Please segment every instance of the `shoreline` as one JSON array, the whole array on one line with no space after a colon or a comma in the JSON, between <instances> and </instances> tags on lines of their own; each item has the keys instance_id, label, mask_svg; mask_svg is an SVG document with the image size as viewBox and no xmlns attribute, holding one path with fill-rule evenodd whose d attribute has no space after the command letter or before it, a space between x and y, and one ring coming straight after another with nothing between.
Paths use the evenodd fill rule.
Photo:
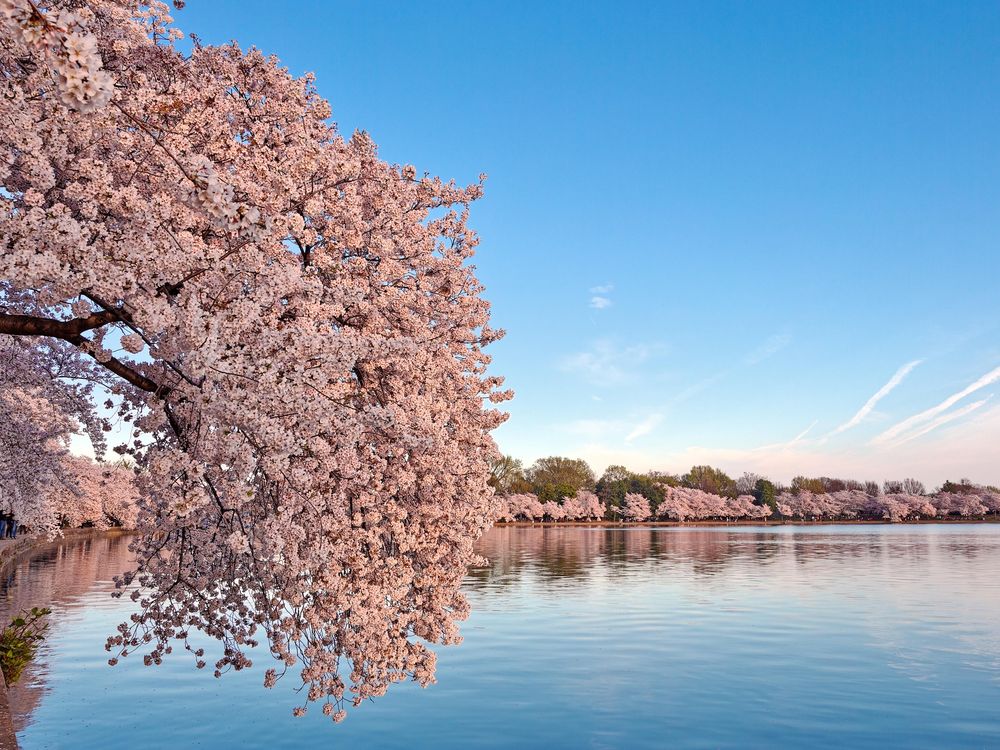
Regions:
<instances>
[{"instance_id":1,"label":"shoreline","mask_svg":"<svg viewBox=\"0 0 1000 750\"><path fill-rule=\"evenodd\" d=\"M855 519L833 520L738 520L731 521L701 520L680 522L668 520L638 521L611 521L607 520L587 521L514 521L496 522L492 527L547 527L616 528L683 528L706 527L768 527L791 526L870 525L900 526L909 525L987 524L1000 523L1000 514L978 518L949 518L917 519L894 522L883 520Z\"/></svg>"},{"instance_id":2,"label":"shoreline","mask_svg":"<svg viewBox=\"0 0 1000 750\"><path fill-rule=\"evenodd\" d=\"M5 542L0 543L0 576L4 574L21 559L28 555L44 549L50 545L57 545L65 541L102 535L114 536L134 534L132 530L114 528L108 529L82 528L80 529L63 529L61 535L50 540L43 536L22 535L9 543ZM0 750L19 750L9 703L8 690L4 677L0 671ZM0 627L6 627L7 623L0 623Z\"/></svg>"}]
</instances>

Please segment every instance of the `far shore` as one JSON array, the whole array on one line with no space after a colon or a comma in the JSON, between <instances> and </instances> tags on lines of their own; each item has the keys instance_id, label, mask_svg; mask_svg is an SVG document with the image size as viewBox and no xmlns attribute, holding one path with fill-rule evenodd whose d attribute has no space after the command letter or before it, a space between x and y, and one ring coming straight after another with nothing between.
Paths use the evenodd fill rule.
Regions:
<instances>
[{"instance_id":1,"label":"far shore","mask_svg":"<svg viewBox=\"0 0 1000 750\"><path fill-rule=\"evenodd\" d=\"M978 518L969 518L965 517L916 519L893 522L882 520L858 519L828 520L755 520L751 519L729 521L707 520L697 520L684 522L665 520L641 521L613 521L609 520L587 521L514 521L496 522L493 527L584 527L607 528L636 527L683 527L752 527L775 526L815 526L838 525L884 525L888 526L911 525L978 524L1000 523L1000 514Z\"/></svg>"}]
</instances>

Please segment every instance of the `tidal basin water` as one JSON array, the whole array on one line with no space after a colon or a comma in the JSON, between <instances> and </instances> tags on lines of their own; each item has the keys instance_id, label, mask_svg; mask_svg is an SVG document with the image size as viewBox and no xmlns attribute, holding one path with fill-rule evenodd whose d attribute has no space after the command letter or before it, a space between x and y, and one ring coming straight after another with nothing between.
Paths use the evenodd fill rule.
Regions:
<instances>
[{"instance_id":1,"label":"tidal basin water","mask_svg":"<svg viewBox=\"0 0 1000 750\"><path fill-rule=\"evenodd\" d=\"M50 635L36 663L10 692L21 748L444 748L887 748L1000 748L1000 525L956 525L733 528L496 528L480 542L490 566L471 571L464 586L474 608L461 646L439 648L438 684L425 690L403 683L335 726L314 707L303 719L292 718L291 681L269 692L261 686L267 655L260 652L251 671L214 678L177 652L160 667L144 668L140 659L125 658L116 668L107 667L103 640L130 612L131 603L109 598L110 577L131 565L125 537L56 543L10 571L0 590L3 613L34 605L52 606Z\"/></svg>"}]
</instances>

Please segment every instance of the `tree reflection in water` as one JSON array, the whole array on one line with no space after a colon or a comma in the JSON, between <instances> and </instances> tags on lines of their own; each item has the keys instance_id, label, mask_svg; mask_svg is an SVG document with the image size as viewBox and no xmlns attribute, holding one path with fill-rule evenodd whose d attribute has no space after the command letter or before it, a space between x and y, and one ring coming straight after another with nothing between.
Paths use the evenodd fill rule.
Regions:
<instances>
[{"instance_id":1,"label":"tree reflection in water","mask_svg":"<svg viewBox=\"0 0 1000 750\"><path fill-rule=\"evenodd\" d=\"M463 730L467 748L479 731L495 737L512 711L538 710L533 731L543 732L555 715L575 724L588 720L574 710L586 697L595 671L610 685L600 725L628 735L630 748L653 728L702 733L719 709L717 695L757 695L744 730L760 731L752 718L774 699L796 707L795 717L816 715L815 737L828 730L829 712L853 696L852 713L869 711L871 692L892 684L898 712L920 706L920 718L938 709L922 692L928 685L981 716L973 674L1000 674L1000 587L995 574L1000 556L999 528L947 524L922 526L725 527L497 527L476 548L489 564L470 570L464 584L474 609L462 647L439 649L447 678L428 693L378 702L387 712L371 723L340 727L355 741L381 747L406 738L414 723L426 719L425 735L430 738L444 721ZM179 700L209 723L220 706L236 706L231 724L212 725L225 733L253 723L264 709L259 673L222 684L175 658L155 673L139 665L129 672L107 668L102 639L128 613L129 601L110 599L112 577L132 566L127 537L96 536L55 542L18 561L0 583L0 613L5 617L30 606L52 606L50 637L11 694L12 712L26 747L75 746L57 741L83 728L92 738L116 737L137 747L156 746L161 737L147 729ZM548 685L547 701L525 701L510 685ZM316 742L288 738L289 746L317 746L329 740L329 726L315 724ZM114 713L126 694L136 700L131 724ZM938 718L939 738L954 734L948 707ZM460 711L434 701L444 694L464 702ZM240 737L252 745L271 718ZM893 713L889 710L867 719L877 724ZM484 682L498 688L479 699Z\"/></svg>"},{"instance_id":2,"label":"tree reflection in water","mask_svg":"<svg viewBox=\"0 0 1000 750\"><path fill-rule=\"evenodd\" d=\"M8 568L0 581L0 613L4 626L16 613L34 606L46 606L51 608L50 622L57 626L68 610L79 606L80 600L94 591L96 583L105 591L112 590L111 578L131 568L135 558L128 548L129 534L108 533L82 538L70 537L37 547ZM47 644L43 642L35 661L26 668L18 683L9 688L9 698L16 732L23 729L47 688ZM103 595L91 606L115 606L110 596ZM101 643L93 643L95 649L101 649Z\"/></svg>"},{"instance_id":3,"label":"tree reflection in water","mask_svg":"<svg viewBox=\"0 0 1000 750\"><path fill-rule=\"evenodd\" d=\"M478 552L488 560L488 565L471 569L464 585L472 591L515 583L527 572L542 582L582 579L599 573L610 577L630 575L650 565L662 574L680 573L711 577L735 565L751 563L765 575L768 567L787 560L799 566L838 564L845 575L868 572L889 561L894 565L916 564L935 554L943 559L960 557L969 562L995 551L984 537L937 536L929 526L838 526L746 528L716 527L576 527L554 526L501 526L493 529L479 542Z\"/></svg>"}]
</instances>

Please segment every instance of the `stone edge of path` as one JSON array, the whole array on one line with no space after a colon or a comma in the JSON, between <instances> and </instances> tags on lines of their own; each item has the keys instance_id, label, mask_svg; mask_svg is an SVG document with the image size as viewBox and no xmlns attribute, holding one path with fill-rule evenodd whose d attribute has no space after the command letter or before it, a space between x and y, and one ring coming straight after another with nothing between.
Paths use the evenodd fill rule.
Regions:
<instances>
[{"instance_id":1,"label":"stone edge of path","mask_svg":"<svg viewBox=\"0 0 1000 750\"><path fill-rule=\"evenodd\" d=\"M43 536L21 536L9 544L3 544L0 548L0 576L18 560L38 548L66 540L105 534L130 534L128 530L103 530L92 528L85 529L64 529L61 537L50 540ZM0 750L19 750L9 703L8 692L4 677L0 672ZM6 622L0 623L0 627L6 626Z\"/></svg>"}]
</instances>

